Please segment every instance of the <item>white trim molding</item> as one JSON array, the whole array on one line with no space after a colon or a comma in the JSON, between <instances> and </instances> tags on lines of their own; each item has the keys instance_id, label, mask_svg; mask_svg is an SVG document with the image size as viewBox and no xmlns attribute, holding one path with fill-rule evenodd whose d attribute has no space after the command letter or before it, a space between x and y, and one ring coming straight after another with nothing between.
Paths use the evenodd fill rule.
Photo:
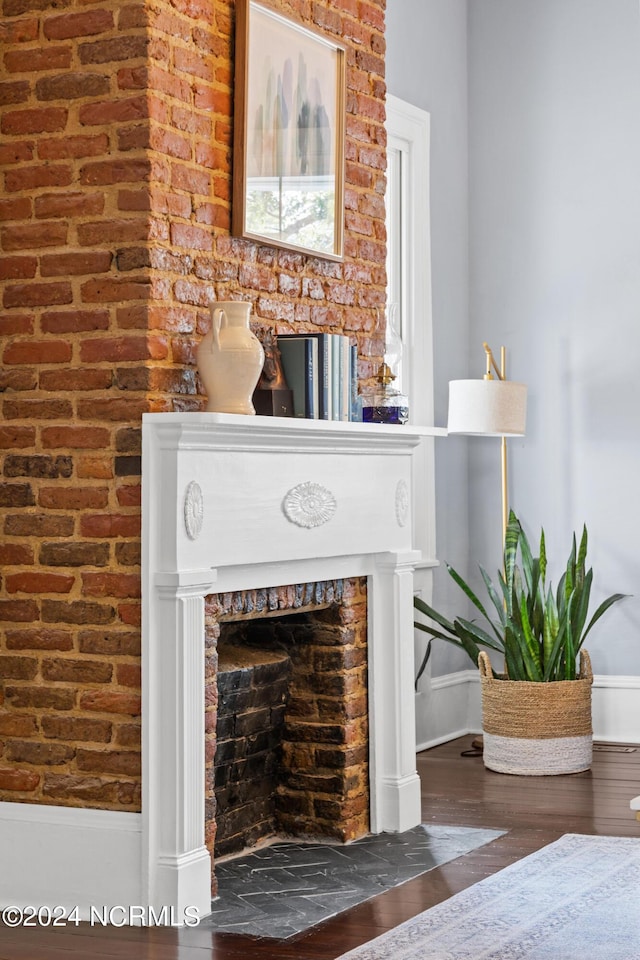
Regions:
<instances>
[{"instance_id":1,"label":"white trim molding","mask_svg":"<svg viewBox=\"0 0 640 960\"><path fill-rule=\"evenodd\" d=\"M142 904L141 865L142 815L137 813L6 802L0 802L0 846L3 868L0 872L0 907L14 906L18 908L46 906L63 908L67 917L75 907L80 920L89 920L90 910Z\"/></svg>"}]
</instances>

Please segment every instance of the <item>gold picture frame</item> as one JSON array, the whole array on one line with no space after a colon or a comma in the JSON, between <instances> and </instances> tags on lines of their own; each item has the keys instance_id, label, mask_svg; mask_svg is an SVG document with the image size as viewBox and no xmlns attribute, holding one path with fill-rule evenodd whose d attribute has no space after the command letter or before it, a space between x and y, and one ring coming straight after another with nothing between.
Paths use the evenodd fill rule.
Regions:
<instances>
[{"instance_id":1,"label":"gold picture frame","mask_svg":"<svg viewBox=\"0 0 640 960\"><path fill-rule=\"evenodd\" d=\"M232 235L336 261L343 260L344 211L345 99L346 46L254 0L236 0L236 19Z\"/></svg>"}]
</instances>

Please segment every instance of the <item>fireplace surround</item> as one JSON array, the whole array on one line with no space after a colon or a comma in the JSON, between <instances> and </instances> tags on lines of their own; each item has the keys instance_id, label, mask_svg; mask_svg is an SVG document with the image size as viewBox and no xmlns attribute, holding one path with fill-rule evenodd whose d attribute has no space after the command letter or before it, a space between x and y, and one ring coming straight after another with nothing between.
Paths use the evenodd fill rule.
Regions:
<instances>
[{"instance_id":1,"label":"fireplace surround","mask_svg":"<svg viewBox=\"0 0 640 960\"><path fill-rule=\"evenodd\" d=\"M205 598L217 594L277 592L287 585L366 577L370 822L371 833L404 831L420 820L420 786L416 771L413 623L413 572L421 567L422 589L429 589L429 567L434 565L433 446L442 429L196 413L161 413L143 417L143 568L143 800L141 813L20 803L0 803L0 843L8 873L0 895L3 905L49 904L87 920L96 906L140 905L144 910L126 922L151 922L149 909L179 926L197 909L201 917L211 910L211 857L205 841Z\"/></svg>"},{"instance_id":2,"label":"fireplace surround","mask_svg":"<svg viewBox=\"0 0 640 960\"><path fill-rule=\"evenodd\" d=\"M415 760L412 599L414 566L436 562L415 549L414 502L429 490L414 489L432 455L432 438L443 432L433 428L399 427L202 413L146 414L143 419L143 735L142 902L157 906L170 905L180 917L189 905L206 915L210 904L211 858L205 843L204 598L213 593L242 591L347 577L367 577L368 616L370 828L373 833L410 829L420 821L420 787Z\"/></svg>"}]
</instances>

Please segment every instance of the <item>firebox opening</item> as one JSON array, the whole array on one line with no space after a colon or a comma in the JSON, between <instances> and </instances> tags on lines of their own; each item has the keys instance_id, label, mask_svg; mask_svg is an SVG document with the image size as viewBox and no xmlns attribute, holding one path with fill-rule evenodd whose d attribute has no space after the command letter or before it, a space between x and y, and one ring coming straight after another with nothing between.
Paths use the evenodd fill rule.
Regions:
<instances>
[{"instance_id":1,"label":"firebox opening","mask_svg":"<svg viewBox=\"0 0 640 960\"><path fill-rule=\"evenodd\" d=\"M346 581L340 601L302 612L293 611L265 617L218 618L215 728L210 710L208 718L208 745L207 834L214 859L238 853L272 838L322 839L345 843L369 832L366 580ZM210 684L207 702L212 706Z\"/></svg>"}]
</instances>

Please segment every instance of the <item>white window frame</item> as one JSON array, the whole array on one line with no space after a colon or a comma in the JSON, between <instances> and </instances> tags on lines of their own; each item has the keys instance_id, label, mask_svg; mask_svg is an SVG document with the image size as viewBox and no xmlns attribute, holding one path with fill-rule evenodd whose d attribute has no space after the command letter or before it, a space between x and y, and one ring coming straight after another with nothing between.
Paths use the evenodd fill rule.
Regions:
<instances>
[{"instance_id":1,"label":"white window frame","mask_svg":"<svg viewBox=\"0 0 640 960\"><path fill-rule=\"evenodd\" d=\"M410 403L410 421L415 424L433 425L434 412L430 229L429 160L430 138L430 116L428 112L388 94L386 105L387 149L388 153L387 218L388 254L387 259L388 301L399 303L400 329L403 342L402 390L408 394ZM423 554L425 567L435 563L435 484L432 466L432 450L424 449L422 458L416 458L413 508L416 544Z\"/></svg>"}]
</instances>

